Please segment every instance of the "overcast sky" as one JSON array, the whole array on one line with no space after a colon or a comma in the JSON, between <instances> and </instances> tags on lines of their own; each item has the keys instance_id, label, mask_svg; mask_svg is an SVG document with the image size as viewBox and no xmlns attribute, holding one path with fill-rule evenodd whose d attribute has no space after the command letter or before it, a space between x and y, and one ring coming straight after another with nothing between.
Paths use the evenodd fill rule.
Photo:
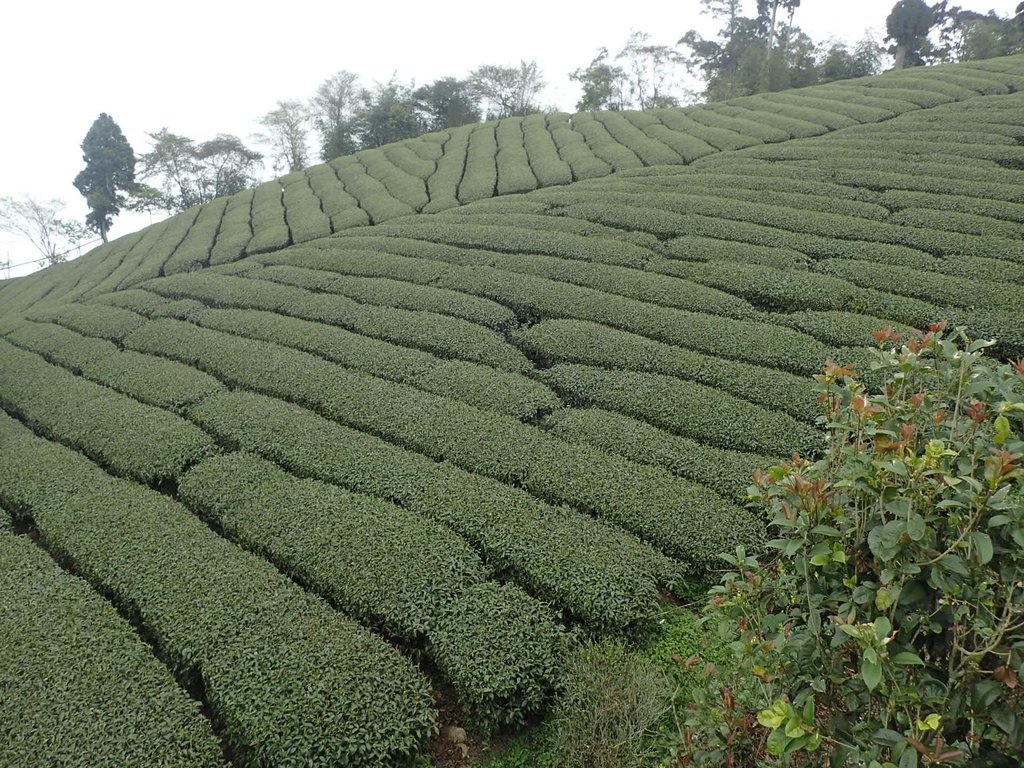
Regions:
<instances>
[{"instance_id":1,"label":"overcast sky","mask_svg":"<svg viewBox=\"0 0 1024 768\"><path fill-rule=\"evenodd\" d=\"M269 4L223 0L180 0L158 3L136 0L37 0L4 3L5 42L0 48L0 101L4 106L0 129L0 196L65 199L67 217L85 218L84 200L70 182L83 166L80 143L99 112L108 112L121 127L137 154L149 150L147 134L165 128L201 141L220 133L236 134L249 144L258 118L284 99L306 100L323 80L342 68L359 74L365 84L397 77L422 84L447 75L461 77L480 64L515 64L521 59L537 61L549 86L541 96L542 104L571 112L580 92L567 73L588 64L601 46L618 53L632 30L648 32L653 43L672 45L691 27L711 36L718 25L699 13L699 0L629 0L619 3L524 0L490 3L449 0L441 2L330 2L298 0ZM817 42L833 37L853 42L869 32L881 40L886 16L895 0L804 0L794 20ZM23 262L37 256L32 247L0 232L0 261ZM959 0L964 8L1010 15L1017 0ZM122 215L114 220L113 238L149 224L149 216Z\"/></svg>"}]
</instances>

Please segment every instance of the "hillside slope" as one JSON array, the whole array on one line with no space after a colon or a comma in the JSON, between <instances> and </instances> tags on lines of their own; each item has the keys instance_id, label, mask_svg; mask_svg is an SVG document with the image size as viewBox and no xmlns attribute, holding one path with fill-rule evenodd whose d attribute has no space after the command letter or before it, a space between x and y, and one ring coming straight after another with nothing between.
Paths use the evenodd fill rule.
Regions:
<instances>
[{"instance_id":1,"label":"hillside slope","mask_svg":"<svg viewBox=\"0 0 1024 768\"><path fill-rule=\"evenodd\" d=\"M322 166L265 191L213 203L123 239L76 262L0 286L0 506L49 553L113 604L203 707L230 758L239 765L393 765L422 748L435 726L431 686L452 686L469 722L515 725L548 698L572 629L591 636L637 631L651 624L670 591L680 592L735 546L759 547L764 526L742 506L753 469L821 445L810 381L828 358L859 365L876 329L949 319L999 340L1001 355L1024 355L1024 56L976 65L944 67L676 111L526 119L468 128L465 142L427 137ZM331 210L320 182L358 167L359 184L392 213L358 223L345 212L370 210L369 197ZM411 162L420 158L420 196L383 163ZM14 702L17 722L41 716L27 698ZM479 200L459 196L480 166ZM461 159L454 195L436 191ZM539 134L549 140L548 166L537 165ZM540 183L542 166L573 171ZM196 712L180 729L207 729Z\"/></svg>"}]
</instances>

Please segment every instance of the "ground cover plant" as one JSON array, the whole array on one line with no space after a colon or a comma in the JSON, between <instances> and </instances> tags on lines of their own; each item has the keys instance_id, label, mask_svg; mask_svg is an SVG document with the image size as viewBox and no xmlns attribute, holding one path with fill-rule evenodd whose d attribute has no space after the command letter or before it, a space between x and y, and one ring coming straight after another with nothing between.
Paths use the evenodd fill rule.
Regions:
<instances>
[{"instance_id":1,"label":"ground cover plant","mask_svg":"<svg viewBox=\"0 0 1024 768\"><path fill-rule=\"evenodd\" d=\"M602 733L620 747L579 759L626 765L656 764L685 742L668 709L672 691L693 684L722 650L678 603L702 600L728 552L760 555L774 536L767 514L746 507L751 477L797 453L817 458L830 448L817 417L815 378L827 360L878 387L885 371L870 369L878 328L901 335L943 320L996 343L986 351L995 361L1024 357L1024 189L1021 157L1024 57L1009 57L992 69L947 66L682 109L508 118L363 151L190 210L71 262L0 284L0 497L5 591L24 602L43 588L89 614L97 655L67 661L69 741L47 746L36 731L2 731L40 765L95 764L81 745L110 722L111 750L244 765L469 766L481 749L554 712L536 734L511 741L505 764L562 765ZM135 643L128 661L147 693L138 707L97 698L95 723L81 718L106 652L99 640ZM49 662L31 640L46 616L24 610L0 614L0 644L32 670ZM950 703L941 729L886 726L934 751L958 749L962 718ZM979 724L980 743L1004 752L1017 727L1004 718ZM5 705L45 731L49 717L20 686ZM602 720L601 696L632 690L629 718ZM856 658L852 696L869 699L895 682L895 672L869 690ZM923 675L938 649L898 667L899 675ZM1009 523L988 534L995 563ZM887 746L879 761L923 753ZM120 722L140 722L138 742L125 738ZM971 529L971 553L989 553Z\"/></svg>"}]
</instances>

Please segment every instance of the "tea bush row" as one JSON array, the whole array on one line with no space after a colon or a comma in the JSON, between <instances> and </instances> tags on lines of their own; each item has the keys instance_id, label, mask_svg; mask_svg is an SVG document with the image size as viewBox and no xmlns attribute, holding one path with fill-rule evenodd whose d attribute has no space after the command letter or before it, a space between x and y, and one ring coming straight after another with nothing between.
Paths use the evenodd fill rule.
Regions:
<instances>
[{"instance_id":1,"label":"tea bush row","mask_svg":"<svg viewBox=\"0 0 1024 768\"><path fill-rule=\"evenodd\" d=\"M529 367L528 361L496 332L456 318L432 313L366 305L336 294L320 294L267 281L220 275L208 272L175 276L145 283L145 289L169 298L192 298L214 306L265 310L313 321L335 325L360 334L423 350L439 356L467 360L514 372L521 372Z\"/></svg>"},{"instance_id":2,"label":"tea bush row","mask_svg":"<svg viewBox=\"0 0 1024 768\"><path fill-rule=\"evenodd\" d=\"M366 211L359 207L358 200L346 191L333 168L327 164L313 166L306 171L306 177L311 189L319 200L322 210L329 218L332 233L351 227L367 225L370 221Z\"/></svg>"},{"instance_id":3,"label":"tea bush row","mask_svg":"<svg viewBox=\"0 0 1024 768\"><path fill-rule=\"evenodd\" d=\"M572 116L571 123L572 129L582 135L588 148L595 156L609 165L614 172L619 172L632 169L644 167L644 163L634 151L616 140L594 113L578 113Z\"/></svg>"},{"instance_id":4,"label":"tea bush row","mask_svg":"<svg viewBox=\"0 0 1024 768\"><path fill-rule=\"evenodd\" d=\"M0 341L0 406L63 443L73 446L119 474L133 478L144 484L157 484L174 478L187 466L213 451L215 446L208 435L190 423L168 412L146 405L52 365L36 354L24 351L5 341Z\"/></svg>"},{"instance_id":5,"label":"tea bush row","mask_svg":"<svg viewBox=\"0 0 1024 768\"><path fill-rule=\"evenodd\" d=\"M605 176L612 172L612 166L595 155L588 146L582 135L574 130L570 124L568 115L561 112L546 116L548 127L560 157L571 167L573 180L577 181Z\"/></svg>"},{"instance_id":6,"label":"tea bush row","mask_svg":"<svg viewBox=\"0 0 1024 768\"><path fill-rule=\"evenodd\" d=\"M459 360L445 360L426 353L355 334L336 327L256 310L209 309L202 313L188 317L190 323L236 336L265 341L304 351L354 370L412 386L418 389L525 420L561 404L560 400L541 383L517 374ZM167 332L181 338L190 332L184 325L164 323Z\"/></svg>"},{"instance_id":7,"label":"tea bush row","mask_svg":"<svg viewBox=\"0 0 1024 768\"><path fill-rule=\"evenodd\" d=\"M280 180L273 180L255 187L251 214L252 238L246 246L246 254L252 254L279 250L291 244L292 236L286 220L283 199L283 188Z\"/></svg>"},{"instance_id":8,"label":"tea bush row","mask_svg":"<svg viewBox=\"0 0 1024 768\"><path fill-rule=\"evenodd\" d=\"M542 114L534 114L523 117L522 126L525 148L529 161L530 167L535 175L539 186L550 186L570 184L573 180L571 166L560 157L552 136L548 128L546 117Z\"/></svg>"},{"instance_id":9,"label":"tea bush row","mask_svg":"<svg viewBox=\"0 0 1024 768\"><path fill-rule=\"evenodd\" d=\"M436 170L437 162L441 155L439 151L428 159L420 155L413 147L433 147L440 151L441 145L431 141L412 142L404 141L385 145L380 148L381 153L387 158L389 162L402 172L425 182Z\"/></svg>"},{"instance_id":10,"label":"tea bush row","mask_svg":"<svg viewBox=\"0 0 1024 768\"><path fill-rule=\"evenodd\" d=\"M138 621L182 680L201 688L224 741L240 765L265 767L322 764L392 766L408 761L437 727L427 680L392 647L299 588L268 563L219 537L186 509L158 493L112 477L76 452L39 438L18 423L0 413L0 452L20 458L0 475L0 504L31 516L48 548Z\"/></svg>"},{"instance_id":11,"label":"tea bush row","mask_svg":"<svg viewBox=\"0 0 1024 768\"><path fill-rule=\"evenodd\" d=\"M596 631L618 630L651 620L657 605L656 584L668 582L676 572L673 563L633 537L568 508L548 506L525 492L407 450L370 435L337 424L296 405L252 393L237 391L214 396L189 410L191 417L221 440L274 461L293 472L385 499L448 527L471 543L498 576L515 579L533 594L559 608L564 617Z\"/></svg>"},{"instance_id":12,"label":"tea bush row","mask_svg":"<svg viewBox=\"0 0 1024 768\"><path fill-rule=\"evenodd\" d=\"M571 409L558 414L552 425L552 433L569 442L586 443L606 452L616 454L635 462L660 466L681 477L700 482L713 478L716 492L740 502L745 502L753 474L758 469L769 465L772 459L767 456L734 450L717 448L667 431L621 414L596 408Z\"/></svg>"},{"instance_id":13,"label":"tea bush row","mask_svg":"<svg viewBox=\"0 0 1024 768\"><path fill-rule=\"evenodd\" d=\"M414 213L414 208L392 196L380 181L368 175L364 167L355 156L346 156L329 162L347 192L358 200L359 207L365 211L371 224L375 224L388 219L408 215Z\"/></svg>"},{"instance_id":14,"label":"tea bush row","mask_svg":"<svg viewBox=\"0 0 1024 768\"><path fill-rule=\"evenodd\" d=\"M0 722L0 764L45 767L153 765L181 768L222 766L221 750L208 722L159 661L117 612L82 580L64 572L27 537L9 532L7 513L0 509L0 624L0 636L7 638L0 648L0 687L4 692Z\"/></svg>"},{"instance_id":15,"label":"tea bush row","mask_svg":"<svg viewBox=\"0 0 1024 768\"><path fill-rule=\"evenodd\" d=\"M496 160L497 178L495 193L500 196L534 190L538 185L538 181L530 166L529 159L525 146L524 130L521 117L512 117L498 121L495 127L497 146Z\"/></svg>"},{"instance_id":16,"label":"tea bush row","mask_svg":"<svg viewBox=\"0 0 1024 768\"><path fill-rule=\"evenodd\" d=\"M537 319L564 318L587 320L645 336L655 340L705 353L810 376L829 355L830 349L808 336L760 323L669 308L526 274L517 274L484 266L460 270L456 265L428 264L436 285L486 297L510 307L520 315ZM401 259L382 256L379 261L387 276L402 277L406 270L427 269L413 257ZM435 255L429 243L402 242L381 239L381 250Z\"/></svg>"},{"instance_id":17,"label":"tea bush row","mask_svg":"<svg viewBox=\"0 0 1024 768\"><path fill-rule=\"evenodd\" d=\"M441 525L385 501L348 492L316 480L295 478L267 461L246 453L211 458L189 472L178 487L183 501L245 547L264 556L348 614L412 648L420 644L454 686L470 721L485 727L521 722L524 715L541 707L554 684L565 637L547 608L517 589L485 584L485 570L476 553L459 537ZM487 634L502 640L482 650L478 642ZM495 601L487 607L480 603L485 596Z\"/></svg>"},{"instance_id":18,"label":"tea bush row","mask_svg":"<svg viewBox=\"0 0 1024 768\"><path fill-rule=\"evenodd\" d=\"M414 311L422 311L451 316L502 332L515 322L515 317L510 310L492 301L445 289L384 278L368 278L290 266L290 259L283 254L278 266L273 264L264 269L255 269L247 273L248 277L270 280L314 291L344 295L361 303L385 306Z\"/></svg>"},{"instance_id":19,"label":"tea bush row","mask_svg":"<svg viewBox=\"0 0 1024 768\"><path fill-rule=\"evenodd\" d=\"M125 394L141 402L168 410L179 412L186 406L199 401L223 388L217 380L193 368L176 362L117 348L113 343L97 338L84 336L57 325L27 322L5 335L5 339L15 346L38 354L49 362L62 367L77 375Z\"/></svg>"},{"instance_id":20,"label":"tea bush row","mask_svg":"<svg viewBox=\"0 0 1024 768\"><path fill-rule=\"evenodd\" d=\"M476 126L470 135L464 162L464 169L459 183L457 195L459 202L464 204L476 200L492 197L495 193L497 181L497 169L496 162L497 146L495 123L485 123Z\"/></svg>"},{"instance_id":21,"label":"tea bush row","mask_svg":"<svg viewBox=\"0 0 1024 768\"><path fill-rule=\"evenodd\" d=\"M322 203L316 196L306 175L296 173L282 179L285 184L283 192L283 203L285 207L288 225L293 242L301 242L331 235L333 230L330 218L321 208Z\"/></svg>"},{"instance_id":22,"label":"tea bush row","mask_svg":"<svg viewBox=\"0 0 1024 768\"><path fill-rule=\"evenodd\" d=\"M191 270L208 266L213 247L224 217L229 198L217 199L199 208L197 217L185 236L175 249L174 253L163 266L164 274Z\"/></svg>"},{"instance_id":23,"label":"tea bush row","mask_svg":"<svg viewBox=\"0 0 1024 768\"><path fill-rule=\"evenodd\" d=\"M255 190L247 190L229 197L222 221L211 251L209 261L211 265L230 263L242 257L246 253L246 248L252 237L252 208Z\"/></svg>"},{"instance_id":24,"label":"tea bush row","mask_svg":"<svg viewBox=\"0 0 1024 768\"><path fill-rule=\"evenodd\" d=\"M235 386L294 401L341 422L439 460L447 460L464 469L522 487L549 503L570 505L613 522L658 545L671 555L701 565L709 561L715 548L735 538L756 540L758 533L746 514L701 486L677 480L593 451L572 447L514 419L383 380L356 373L295 350L189 326L180 333L166 321L153 321L132 336L128 344L137 350L165 356L196 366ZM720 525L708 526L707 518L716 518Z\"/></svg>"},{"instance_id":25,"label":"tea bush row","mask_svg":"<svg viewBox=\"0 0 1024 768\"><path fill-rule=\"evenodd\" d=\"M415 211L420 211L429 201L426 186L422 178L404 171L389 160L387 154L381 149L369 149L355 155L363 166L367 175L379 181L391 196Z\"/></svg>"},{"instance_id":26,"label":"tea bush row","mask_svg":"<svg viewBox=\"0 0 1024 768\"><path fill-rule=\"evenodd\" d=\"M704 385L658 374L597 368L578 364L561 363L541 372L541 378L573 406L594 406L628 415L676 434L721 448L785 457L795 451L813 455L821 446L821 436L818 430L783 413L768 410Z\"/></svg>"},{"instance_id":27,"label":"tea bush row","mask_svg":"<svg viewBox=\"0 0 1024 768\"><path fill-rule=\"evenodd\" d=\"M427 189L430 201L423 209L422 213L430 213L458 206L459 202L457 195L459 186L466 164L470 136L476 125L467 125L454 128L447 132L449 137L444 144L444 153L437 163L437 169L426 181Z\"/></svg>"},{"instance_id":28,"label":"tea bush row","mask_svg":"<svg viewBox=\"0 0 1024 768\"><path fill-rule=\"evenodd\" d=\"M531 357L549 362L571 362L606 368L658 373L693 381L736 396L765 407L783 412L812 424L818 413L811 381L806 377L704 354L662 343L634 334L584 321L553 319L536 324L518 333L515 340L529 352Z\"/></svg>"}]
</instances>

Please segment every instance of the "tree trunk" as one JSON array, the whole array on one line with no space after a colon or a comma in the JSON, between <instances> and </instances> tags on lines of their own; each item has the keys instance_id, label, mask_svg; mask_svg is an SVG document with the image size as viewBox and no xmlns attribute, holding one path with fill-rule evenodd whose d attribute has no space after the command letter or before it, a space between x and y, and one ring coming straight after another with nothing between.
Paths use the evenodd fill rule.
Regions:
<instances>
[{"instance_id":1,"label":"tree trunk","mask_svg":"<svg viewBox=\"0 0 1024 768\"><path fill-rule=\"evenodd\" d=\"M894 55L894 70L901 70L905 67L905 63L908 52L908 46L904 44L905 45L898 45Z\"/></svg>"}]
</instances>

